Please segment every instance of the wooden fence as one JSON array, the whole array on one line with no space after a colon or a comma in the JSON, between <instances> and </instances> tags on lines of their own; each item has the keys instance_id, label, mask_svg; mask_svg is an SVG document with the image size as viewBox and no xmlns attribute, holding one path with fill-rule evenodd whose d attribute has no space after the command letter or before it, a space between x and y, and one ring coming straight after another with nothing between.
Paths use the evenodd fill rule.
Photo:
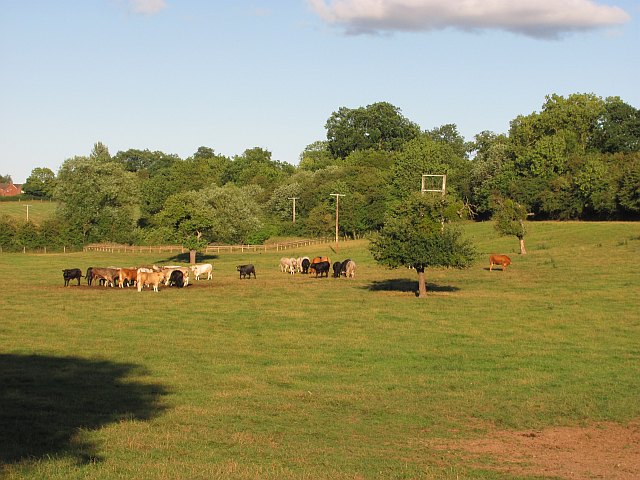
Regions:
<instances>
[{"instance_id":1,"label":"wooden fence","mask_svg":"<svg viewBox=\"0 0 640 480\"><path fill-rule=\"evenodd\" d=\"M225 253L265 253L271 251L278 251L320 244L329 243L333 239L325 238L319 239L310 239L278 243L259 245L208 245L203 249L197 250L201 253L214 253L218 254ZM134 246L110 243L100 243L87 245L83 247L83 251L107 252L116 253L184 253L189 250L180 245L148 246Z\"/></svg>"}]
</instances>

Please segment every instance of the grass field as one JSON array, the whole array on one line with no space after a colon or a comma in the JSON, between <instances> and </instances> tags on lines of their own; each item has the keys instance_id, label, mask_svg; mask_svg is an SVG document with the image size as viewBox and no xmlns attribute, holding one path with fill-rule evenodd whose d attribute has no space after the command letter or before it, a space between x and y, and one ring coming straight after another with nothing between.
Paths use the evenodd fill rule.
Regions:
<instances>
[{"instance_id":1,"label":"grass field","mask_svg":"<svg viewBox=\"0 0 640 480\"><path fill-rule=\"evenodd\" d=\"M484 437L495 431L590 425L605 421L626 424L640 418L640 223L532 223L525 256L516 255L517 239L498 237L489 222L464 226L482 254L470 270L427 270L428 299L416 299L417 276L413 270L387 270L374 264L363 241L342 243L338 255L327 246L287 251L286 256L329 254L332 260L354 259L359 267L355 279L318 279L279 273L279 254L222 255L205 259L214 263L214 278L183 289L163 289L158 293L85 286L63 287L61 268L176 263L176 258L133 254L0 254L0 385L0 476L9 479L158 479L265 478L269 479L470 478L548 478L543 473L527 476L505 471L502 459L491 456L471 457L440 444ZM509 253L513 262L506 272L488 270L488 253ZM257 280L238 280L235 264L255 263Z\"/></svg>"},{"instance_id":2,"label":"grass field","mask_svg":"<svg viewBox=\"0 0 640 480\"><path fill-rule=\"evenodd\" d=\"M14 202L0 202L0 216L7 215L22 220L26 220L27 212L27 205L29 205L28 212L30 221L39 224L44 220L53 216L57 207L57 202L38 200L24 200L26 201Z\"/></svg>"}]
</instances>

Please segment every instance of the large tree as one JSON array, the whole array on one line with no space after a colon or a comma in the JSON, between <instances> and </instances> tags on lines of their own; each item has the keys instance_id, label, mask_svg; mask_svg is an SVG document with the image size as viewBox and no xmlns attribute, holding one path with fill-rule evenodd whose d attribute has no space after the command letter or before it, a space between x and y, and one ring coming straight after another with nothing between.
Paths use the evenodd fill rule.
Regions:
<instances>
[{"instance_id":1,"label":"large tree","mask_svg":"<svg viewBox=\"0 0 640 480\"><path fill-rule=\"evenodd\" d=\"M404 143L419 135L420 131L418 125L403 116L400 109L387 102L379 102L367 106L353 109L342 107L336 112L332 113L325 125L327 131L328 149L335 158L344 158L354 151L372 149L386 151L398 151Z\"/></svg>"},{"instance_id":2,"label":"large tree","mask_svg":"<svg viewBox=\"0 0 640 480\"><path fill-rule=\"evenodd\" d=\"M33 169L30 175L26 180L22 188L24 193L41 198L51 198L54 193L56 180L54 172L48 168L37 167Z\"/></svg>"},{"instance_id":3,"label":"large tree","mask_svg":"<svg viewBox=\"0 0 640 480\"><path fill-rule=\"evenodd\" d=\"M262 210L256 199L259 188L255 186L239 187L232 185L221 187L213 187L197 191L182 192L169 196L164 207L154 218L155 225L168 231L168 240L179 242L190 250L190 261L194 264L196 251L202 248L209 243L246 243L249 235L262 227Z\"/></svg>"},{"instance_id":4,"label":"large tree","mask_svg":"<svg viewBox=\"0 0 640 480\"><path fill-rule=\"evenodd\" d=\"M414 193L389 213L382 229L374 235L370 244L370 249L375 260L382 264L392 268L404 267L413 268L417 271L419 283L419 297L424 298L427 294L425 271L428 267L451 267L462 268L470 266L476 254L474 248L469 241L463 239L460 230L451 222L456 219L459 206L444 197Z\"/></svg>"},{"instance_id":5,"label":"large tree","mask_svg":"<svg viewBox=\"0 0 640 480\"><path fill-rule=\"evenodd\" d=\"M75 157L64 162L59 170L54 197L60 202L59 208L61 216L71 228L80 234L83 242L102 241L131 242L136 220L138 201L138 184L135 174L128 172L118 163L84 157Z\"/></svg>"}]
</instances>

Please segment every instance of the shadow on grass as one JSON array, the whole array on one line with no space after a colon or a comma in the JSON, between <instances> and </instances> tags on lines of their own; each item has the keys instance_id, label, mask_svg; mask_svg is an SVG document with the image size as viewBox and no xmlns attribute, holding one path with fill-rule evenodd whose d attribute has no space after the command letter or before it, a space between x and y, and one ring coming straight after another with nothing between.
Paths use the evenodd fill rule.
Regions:
<instances>
[{"instance_id":1,"label":"shadow on grass","mask_svg":"<svg viewBox=\"0 0 640 480\"><path fill-rule=\"evenodd\" d=\"M58 357L34 355L15 355L1 354L0 362L0 466L12 463L58 455L74 458L79 464L100 461L97 446L82 438L81 429L95 429L125 419L149 420L164 411L160 398L168 392L162 385L140 383L128 380L128 376L144 374L143 368L137 365L116 363L108 361L95 361L70 357Z\"/></svg>"},{"instance_id":2,"label":"shadow on grass","mask_svg":"<svg viewBox=\"0 0 640 480\"><path fill-rule=\"evenodd\" d=\"M189 264L190 257L189 256L189 251L184 253L180 253L169 257L165 259L160 259L155 262L155 264L160 265L166 265L178 263L181 264ZM203 254L199 252L196 255L196 263L203 263L207 262L209 263L214 260L219 258L219 255L211 254Z\"/></svg>"},{"instance_id":3,"label":"shadow on grass","mask_svg":"<svg viewBox=\"0 0 640 480\"><path fill-rule=\"evenodd\" d=\"M363 287L364 288L371 291L391 291L413 293L417 296L418 295L419 285L417 280L411 280L404 278L402 279L392 279L379 281L375 281L370 284ZM459 291L458 287L438 285L427 283L426 287L428 292L450 292Z\"/></svg>"}]
</instances>

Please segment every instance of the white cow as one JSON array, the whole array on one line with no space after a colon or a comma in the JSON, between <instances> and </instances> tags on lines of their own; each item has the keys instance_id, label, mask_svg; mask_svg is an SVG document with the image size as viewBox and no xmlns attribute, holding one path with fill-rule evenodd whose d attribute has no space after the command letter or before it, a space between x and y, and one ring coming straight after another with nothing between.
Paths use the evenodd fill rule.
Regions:
<instances>
[{"instance_id":1,"label":"white cow","mask_svg":"<svg viewBox=\"0 0 640 480\"><path fill-rule=\"evenodd\" d=\"M289 272L292 267L291 258L287 258L283 257L280 260L280 268L281 272Z\"/></svg>"},{"instance_id":2,"label":"white cow","mask_svg":"<svg viewBox=\"0 0 640 480\"><path fill-rule=\"evenodd\" d=\"M212 264L207 263L203 264L198 264L190 266L191 270L194 275L196 280L200 280L200 276L205 275L207 280L212 279L212 268L213 268Z\"/></svg>"},{"instance_id":3,"label":"white cow","mask_svg":"<svg viewBox=\"0 0 640 480\"><path fill-rule=\"evenodd\" d=\"M347 263L346 268L346 277L350 278L354 278L355 277L356 263L352 260L351 260Z\"/></svg>"}]
</instances>

